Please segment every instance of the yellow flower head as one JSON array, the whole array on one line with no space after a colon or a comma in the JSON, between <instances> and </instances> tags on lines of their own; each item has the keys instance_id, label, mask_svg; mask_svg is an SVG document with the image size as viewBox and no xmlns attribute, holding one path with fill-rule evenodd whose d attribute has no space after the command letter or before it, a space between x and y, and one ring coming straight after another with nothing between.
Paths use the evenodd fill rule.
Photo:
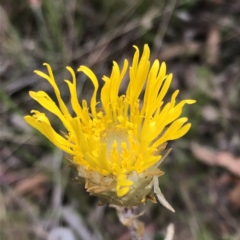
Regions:
<instances>
[{"instance_id":1,"label":"yellow flower head","mask_svg":"<svg viewBox=\"0 0 240 240\"><path fill-rule=\"evenodd\" d=\"M72 108L75 113L72 117L62 99L51 68L48 64L44 63L48 71L48 75L40 71L34 72L46 80L52 85L58 101L58 105L43 91L34 92L30 91L30 96L45 108L57 116L63 124L67 133L63 136L54 130L45 114L32 109L32 116L25 116L25 120L49 139L56 146L70 155L68 159L78 171L79 178L84 180L87 191L100 198L101 203L111 203L122 206L132 206L141 204L147 199L155 200L151 193L155 192L162 203L172 210L163 197L158 186L158 176L163 174L158 168L164 157L163 151L167 141L178 139L187 133L191 126L186 117L180 117L184 104L195 104L195 100L184 100L176 104L176 100L179 90L175 91L172 95L170 102L164 104L163 100L169 88L172 78L172 74L166 74L166 67L165 63L160 64L157 59L150 66L150 49L146 43L141 57L137 46L130 68L126 59L121 70L115 61L110 77L103 76L104 85L101 90L100 103L98 103L96 98L99 85L97 78L93 72L85 66L80 66L77 71L85 73L93 83L94 89L89 106L84 99L80 105L77 97L76 86L76 77L72 68L66 67L72 77L72 81L65 80L69 88ZM120 85L127 71L129 75L129 83L125 95L118 96ZM139 97L145 86L145 92L142 103Z\"/></svg>"}]
</instances>

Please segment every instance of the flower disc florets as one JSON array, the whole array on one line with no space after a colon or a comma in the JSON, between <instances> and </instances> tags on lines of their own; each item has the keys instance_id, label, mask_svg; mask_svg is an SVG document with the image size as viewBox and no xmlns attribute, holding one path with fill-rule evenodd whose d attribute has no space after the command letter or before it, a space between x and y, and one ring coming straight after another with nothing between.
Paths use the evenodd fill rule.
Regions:
<instances>
[{"instance_id":1,"label":"flower disc florets","mask_svg":"<svg viewBox=\"0 0 240 240\"><path fill-rule=\"evenodd\" d=\"M167 75L165 62L161 64L156 59L150 67L150 49L146 44L141 58L137 46L129 72L129 83L125 95L119 96L119 87L128 69L128 61L125 59L122 71L116 62L113 62L113 69L110 77L103 76L104 85L101 91L101 100L97 107L96 97L99 86L96 76L89 68L82 66L78 69L89 77L94 85L94 89L89 108L85 100L80 104L77 99L76 86L76 77L72 68L67 67L72 76L72 82L66 79L71 95L71 103L75 116L71 116L65 104L62 99L51 68L47 63L48 75L39 71L34 71L40 76L47 80L53 86L58 102L58 107L54 102L44 91L30 92L30 96L48 110L59 117L67 131L64 137L54 130L45 114L32 110L33 115L24 117L27 122L43 134L58 147L70 155L68 159L78 172L79 178L84 180L87 191L100 198L101 203L111 203L122 206L135 206L143 203L147 199L154 201L153 191L162 203L172 210L162 195L158 185L158 177L163 173L158 168L164 156L163 152L167 141L178 139L187 133L191 126L186 117L180 117L184 104L193 104L195 100L183 100L177 104L175 100L180 90L173 92L170 102L164 104L163 99L169 88L172 78L172 74ZM141 107L139 97L145 85L146 89Z\"/></svg>"}]
</instances>

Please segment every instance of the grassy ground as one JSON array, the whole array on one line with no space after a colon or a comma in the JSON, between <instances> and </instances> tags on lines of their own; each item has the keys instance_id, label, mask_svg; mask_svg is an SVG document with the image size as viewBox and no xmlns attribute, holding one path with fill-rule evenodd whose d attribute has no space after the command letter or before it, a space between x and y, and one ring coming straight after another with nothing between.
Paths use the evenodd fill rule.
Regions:
<instances>
[{"instance_id":1,"label":"grassy ground","mask_svg":"<svg viewBox=\"0 0 240 240\"><path fill-rule=\"evenodd\" d=\"M69 103L68 92L62 80L68 76L64 66L70 65L75 69L82 64L91 67L100 79L104 74L109 75L113 59L120 63L126 58L130 58L134 51L131 45L138 45L141 49L144 43L150 44L153 59L157 58L167 63L168 71L174 73L174 79L169 96L177 88L181 89L180 98L192 98L197 100L197 104L186 108L184 114L188 116L193 126L189 133L182 139L170 144L173 149L163 167L165 174L160 180L160 186L166 197L175 209L176 213L171 213L159 204L149 203L141 208L146 212L142 218L146 226L146 239L163 240L169 222L175 225L175 240L240 240L239 224L240 220L240 123L240 108L239 104L240 88L240 1L216 0L199 1L195 0L145 1L98 0L84 1L71 0L65 1L32 0L26 1L2 0L0 4L0 51L1 98L0 175L1 182L0 201L0 239L6 240L49 239L55 234L61 235L64 239L122 239L129 239L129 232L119 222L114 209L107 206L97 207L97 199L88 196L83 187L72 181L75 175L62 161L64 154L55 148L43 137L25 124L23 117L32 109L41 109L28 95L29 90L43 90L53 94L49 85L32 72L36 69L43 69L42 62L49 62L53 68L64 99ZM90 81L82 75L78 78L78 91L81 99L89 99L92 89ZM49 115L55 127L60 126L54 117Z\"/></svg>"}]
</instances>

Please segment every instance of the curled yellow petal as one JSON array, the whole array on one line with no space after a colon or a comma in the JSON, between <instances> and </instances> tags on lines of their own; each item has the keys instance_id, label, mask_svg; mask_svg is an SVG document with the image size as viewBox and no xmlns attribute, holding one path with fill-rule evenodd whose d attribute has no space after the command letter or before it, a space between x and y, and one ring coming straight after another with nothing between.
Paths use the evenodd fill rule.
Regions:
<instances>
[{"instance_id":1,"label":"curled yellow petal","mask_svg":"<svg viewBox=\"0 0 240 240\"><path fill-rule=\"evenodd\" d=\"M93 70L91 70L85 66L80 66L77 71L81 71L83 72L89 77L92 82L94 86L94 90L91 100L91 110L94 117L96 117L96 103L97 105L96 97L98 89L99 86L98 81L95 75L92 71Z\"/></svg>"}]
</instances>

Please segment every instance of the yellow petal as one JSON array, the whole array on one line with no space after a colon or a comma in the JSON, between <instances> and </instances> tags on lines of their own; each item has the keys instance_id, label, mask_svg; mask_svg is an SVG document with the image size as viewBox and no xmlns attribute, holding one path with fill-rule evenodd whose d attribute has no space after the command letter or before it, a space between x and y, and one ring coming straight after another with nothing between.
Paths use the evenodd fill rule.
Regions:
<instances>
[{"instance_id":1,"label":"yellow petal","mask_svg":"<svg viewBox=\"0 0 240 240\"><path fill-rule=\"evenodd\" d=\"M62 99L61 96L59 89L55 81L53 73L50 65L46 63L42 64L47 67L49 75L47 75L44 73L40 71L36 70L34 72L40 76L46 79L52 86L56 95L60 108L63 114L67 117L70 115L67 108Z\"/></svg>"},{"instance_id":2,"label":"yellow petal","mask_svg":"<svg viewBox=\"0 0 240 240\"><path fill-rule=\"evenodd\" d=\"M130 189L130 187L119 187L115 190L117 191L117 195L118 197L122 197L128 193Z\"/></svg>"},{"instance_id":3,"label":"yellow petal","mask_svg":"<svg viewBox=\"0 0 240 240\"><path fill-rule=\"evenodd\" d=\"M65 81L68 85L71 96L71 104L73 109L77 116L81 118L82 116L82 109L80 105L78 100L77 93L76 76L72 68L70 67L66 67L67 69L70 73L72 77L73 81L72 84L69 80L65 80Z\"/></svg>"},{"instance_id":4,"label":"yellow petal","mask_svg":"<svg viewBox=\"0 0 240 240\"><path fill-rule=\"evenodd\" d=\"M43 91L35 92L31 91L30 90L29 95L42 106L54 114L59 117L59 118L62 122L67 130L71 130L71 128L69 122L65 117L60 110L56 105L54 101L50 98L48 94Z\"/></svg>"},{"instance_id":5,"label":"yellow petal","mask_svg":"<svg viewBox=\"0 0 240 240\"><path fill-rule=\"evenodd\" d=\"M130 67L130 82L127 91L127 96L130 102L131 108L134 108L134 105L138 98L142 90L146 80L150 65L149 58L150 54L150 50L147 44L145 44L143 53L139 62L138 63L139 55L139 50L135 46L136 50L133 60L132 67Z\"/></svg>"},{"instance_id":6,"label":"yellow petal","mask_svg":"<svg viewBox=\"0 0 240 240\"><path fill-rule=\"evenodd\" d=\"M183 125L188 119L184 117L182 118L180 118L175 121L169 126L165 132L152 146L152 148L156 148L165 142L170 140L174 140L179 138L186 134L188 130L189 130L191 125L187 124L184 126L182 131L180 131ZM180 134L177 133L179 132Z\"/></svg>"},{"instance_id":7,"label":"yellow petal","mask_svg":"<svg viewBox=\"0 0 240 240\"><path fill-rule=\"evenodd\" d=\"M27 123L36 129L40 132L46 137L54 144L59 148L64 151L68 153L73 155L74 154L72 150L70 149L69 145L70 145L68 141L54 131L50 124L49 126L47 123L48 122L41 122L37 121L34 117L29 116L25 116L24 118Z\"/></svg>"},{"instance_id":8,"label":"yellow petal","mask_svg":"<svg viewBox=\"0 0 240 240\"><path fill-rule=\"evenodd\" d=\"M85 66L80 66L77 71L81 71L83 72L89 77L92 82L94 86L94 90L91 100L91 110L94 117L96 117L96 103L97 105L96 99L98 88L99 86L98 81L95 75L92 70Z\"/></svg>"}]
</instances>

